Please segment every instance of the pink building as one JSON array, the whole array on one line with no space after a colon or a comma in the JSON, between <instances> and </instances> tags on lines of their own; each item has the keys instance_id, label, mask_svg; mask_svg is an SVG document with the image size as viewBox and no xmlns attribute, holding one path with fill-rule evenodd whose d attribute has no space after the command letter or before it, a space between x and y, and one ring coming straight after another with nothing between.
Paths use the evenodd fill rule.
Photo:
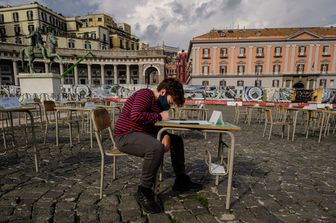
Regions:
<instances>
[{"instance_id":1,"label":"pink building","mask_svg":"<svg viewBox=\"0 0 336 223\"><path fill-rule=\"evenodd\" d=\"M190 52L188 59L189 66L187 83L200 85L243 86L284 87L304 88L308 89L325 88L336 88L335 84L336 76L335 66L336 60L336 28L332 27L313 27L311 28L276 28L254 29L243 29L211 30L210 32L200 36L194 37L190 43L188 52Z\"/></svg>"}]
</instances>

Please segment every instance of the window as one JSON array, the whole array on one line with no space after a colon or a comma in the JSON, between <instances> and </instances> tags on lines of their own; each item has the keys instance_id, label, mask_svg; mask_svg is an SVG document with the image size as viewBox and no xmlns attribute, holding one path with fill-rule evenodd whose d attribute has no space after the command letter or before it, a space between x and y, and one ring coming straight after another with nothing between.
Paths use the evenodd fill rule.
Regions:
<instances>
[{"instance_id":1,"label":"window","mask_svg":"<svg viewBox=\"0 0 336 223\"><path fill-rule=\"evenodd\" d=\"M245 48L244 47L240 47L239 50L239 55L237 56L241 57L245 57Z\"/></svg>"},{"instance_id":2,"label":"window","mask_svg":"<svg viewBox=\"0 0 336 223\"><path fill-rule=\"evenodd\" d=\"M103 34L103 42L106 42L106 34Z\"/></svg>"},{"instance_id":3,"label":"window","mask_svg":"<svg viewBox=\"0 0 336 223\"><path fill-rule=\"evenodd\" d=\"M262 72L262 64L257 64L255 67L255 73L256 75L260 75Z\"/></svg>"},{"instance_id":4,"label":"window","mask_svg":"<svg viewBox=\"0 0 336 223\"><path fill-rule=\"evenodd\" d=\"M330 86L334 86L334 80L332 80L334 79L330 80Z\"/></svg>"},{"instance_id":5,"label":"window","mask_svg":"<svg viewBox=\"0 0 336 223\"><path fill-rule=\"evenodd\" d=\"M326 88L326 84L327 80L325 79L320 79L320 87Z\"/></svg>"},{"instance_id":6,"label":"window","mask_svg":"<svg viewBox=\"0 0 336 223\"><path fill-rule=\"evenodd\" d=\"M86 79L80 79L80 84L85 85L86 83Z\"/></svg>"},{"instance_id":7,"label":"window","mask_svg":"<svg viewBox=\"0 0 336 223\"><path fill-rule=\"evenodd\" d=\"M204 48L203 51L203 58L209 58L210 57L209 53L210 55L210 49L206 48Z\"/></svg>"},{"instance_id":8,"label":"window","mask_svg":"<svg viewBox=\"0 0 336 223\"><path fill-rule=\"evenodd\" d=\"M304 46L299 46L299 53L298 51L299 56L305 56L306 51L306 47Z\"/></svg>"},{"instance_id":9,"label":"window","mask_svg":"<svg viewBox=\"0 0 336 223\"><path fill-rule=\"evenodd\" d=\"M255 80L255 87L261 87L262 80L261 82L261 80Z\"/></svg>"},{"instance_id":10,"label":"window","mask_svg":"<svg viewBox=\"0 0 336 223\"><path fill-rule=\"evenodd\" d=\"M6 36L6 31L5 27L0 27L0 36L2 37Z\"/></svg>"},{"instance_id":11,"label":"window","mask_svg":"<svg viewBox=\"0 0 336 223\"><path fill-rule=\"evenodd\" d=\"M94 31L92 34L91 32L91 37L92 39L96 39L96 33Z\"/></svg>"},{"instance_id":12,"label":"window","mask_svg":"<svg viewBox=\"0 0 336 223\"><path fill-rule=\"evenodd\" d=\"M209 81L202 81L202 85L204 86L208 86L209 85Z\"/></svg>"},{"instance_id":13,"label":"window","mask_svg":"<svg viewBox=\"0 0 336 223\"><path fill-rule=\"evenodd\" d=\"M279 74L280 70L280 65L278 64L274 64L273 67L273 74Z\"/></svg>"},{"instance_id":14,"label":"window","mask_svg":"<svg viewBox=\"0 0 336 223\"><path fill-rule=\"evenodd\" d=\"M123 40L121 38L119 41L119 45L122 50L123 48Z\"/></svg>"},{"instance_id":15,"label":"window","mask_svg":"<svg viewBox=\"0 0 336 223\"><path fill-rule=\"evenodd\" d=\"M89 22L92 22L93 21L92 18L89 18Z\"/></svg>"},{"instance_id":16,"label":"window","mask_svg":"<svg viewBox=\"0 0 336 223\"><path fill-rule=\"evenodd\" d=\"M321 73L324 74L328 73L328 64L322 64L321 67Z\"/></svg>"},{"instance_id":17,"label":"window","mask_svg":"<svg viewBox=\"0 0 336 223\"><path fill-rule=\"evenodd\" d=\"M281 47L275 47L275 51L274 54L276 57L280 57L281 55L281 49L282 51Z\"/></svg>"},{"instance_id":18,"label":"window","mask_svg":"<svg viewBox=\"0 0 336 223\"><path fill-rule=\"evenodd\" d=\"M91 43L89 42L85 42L84 44L84 48L87 49L91 49Z\"/></svg>"},{"instance_id":19,"label":"window","mask_svg":"<svg viewBox=\"0 0 336 223\"><path fill-rule=\"evenodd\" d=\"M239 86L242 87L244 86L244 81L242 80L238 80L237 83L238 88Z\"/></svg>"},{"instance_id":20,"label":"window","mask_svg":"<svg viewBox=\"0 0 336 223\"><path fill-rule=\"evenodd\" d=\"M272 87L279 87L279 80L273 80L272 83Z\"/></svg>"},{"instance_id":21,"label":"window","mask_svg":"<svg viewBox=\"0 0 336 223\"><path fill-rule=\"evenodd\" d=\"M243 75L245 70L245 65L238 65L238 70L237 68L238 72L239 75Z\"/></svg>"},{"instance_id":22,"label":"window","mask_svg":"<svg viewBox=\"0 0 336 223\"><path fill-rule=\"evenodd\" d=\"M13 20L14 22L18 22L19 20L19 16L18 12L14 12L13 15Z\"/></svg>"},{"instance_id":23,"label":"window","mask_svg":"<svg viewBox=\"0 0 336 223\"><path fill-rule=\"evenodd\" d=\"M41 12L41 17L42 21L46 21L46 14L43 12Z\"/></svg>"},{"instance_id":24,"label":"window","mask_svg":"<svg viewBox=\"0 0 336 223\"><path fill-rule=\"evenodd\" d=\"M23 44L22 43L22 42L21 38L17 37L15 40L15 43L19 45Z\"/></svg>"},{"instance_id":25,"label":"window","mask_svg":"<svg viewBox=\"0 0 336 223\"><path fill-rule=\"evenodd\" d=\"M19 25L15 25L14 28L15 35L20 35L20 26Z\"/></svg>"},{"instance_id":26,"label":"window","mask_svg":"<svg viewBox=\"0 0 336 223\"><path fill-rule=\"evenodd\" d=\"M263 57L263 49L264 51L263 47L258 47L257 50L256 56L259 57Z\"/></svg>"},{"instance_id":27,"label":"window","mask_svg":"<svg viewBox=\"0 0 336 223\"><path fill-rule=\"evenodd\" d=\"M102 22L102 18L100 17L98 17L97 21L100 22Z\"/></svg>"},{"instance_id":28,"label":"window","mask_svg":"<svg viewBox=\"0 0 336 223\"><path fill-rule=\"evenodd\" d=\"M27 12L27 19L29 20L33 20L33 12L34 11L30 10L28 11Z\"/></svg>"},{"instance_id":29,"label":"window","mask_svg":"<svg viewBox=\"0 0 336 223\"><path fill-rule=\"evenodd\" d=\"M0 24L4 23L4 15L2 14L0 14Z\"/></svg>"},{"instance_id":30,"label":"window","mask_svg":"<svg viewBox=\"0 0 336 223\"><path fill-rule=\"evenodd\" d=\"M69 40L68 44L68 48L75 48L75 40Z\"/></svg>"},{"instance_id":31,"label":"window","mask_svg":"<svg viewBox=\"0 0 336 223\"><path fill-rule=\"evenodd\" d=\"M220 57L227 57L228 53L228 52L227 48L220 48Z\"/></svg>"},{"instance_id":32,"label":"window","mask_svg":"<svg viewBox=\"0 0 336 223\"><path fill-rule=\"evenodd\" d=\"M208 75L209 71L209 66L207 65L203 65L202 70L203 75Z\"/></svg>"},{"instance_id":33,"label":"window","mask_svg":"<svg viewBox=\"0 0 336 223\"><path fill-rule=\"evenodd\" d=\"M298 64L297 67L297 72L298 74L302 74L304 71L304 64Z\"/></svg>"},{"instance_id":34,"label":"window","mask_svg":"<svg viewBox=\"0 0 336 223\"><path fill-rule=\"evenodd\" d=\"M34 25L28 25L28 29L29 33L33 32L34 30Z\"/></svg>"},{"instance_id":35,"label":"window","mask_svg":"<svg viewBox=\"0 0 336 223\"><path fill-rule=\"evenodd\" d=\"M220 65L220 74L222 74L222 75L227 73L227 65L222 65L224 64Z\"/></svg>"},{"instance_id":36,"label":"window","mask_svg":"<svg viewBox=\"0 0 336 223\"><path fill-rule=\"evenodd\" d=\"M329 55L329 45L324 45L323 48L323 55Z\"/></svg>"},{"instance_id":37,"label":"window","mask_svg":"<svg viewBox=\"0 0 336 223\"><path fill-rule=\"evenodd\" d=\"M226 86L226 81L225 80L221 80L219 83L219 86L222 87Z\"/></svg>"}]
</instances>

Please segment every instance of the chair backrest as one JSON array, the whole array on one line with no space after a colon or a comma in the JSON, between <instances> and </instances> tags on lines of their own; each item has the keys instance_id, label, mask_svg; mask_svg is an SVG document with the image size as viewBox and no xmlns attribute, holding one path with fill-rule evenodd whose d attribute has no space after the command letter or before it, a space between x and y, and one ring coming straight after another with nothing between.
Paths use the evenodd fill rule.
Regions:
<instances>
[{"instance_id":1,"label":"chair backrest","mask_svg":"<svg viewBox=\"0 0 336 223\"><path fill-rule=\"evenodd\" d=\"M45 112L52 111L54 111L56 106L55 102L53 101L43 101L43 107Z\"/></svg>"},{"instance_id":2,"label":"chair backrest","mask_svg":"<svg viewBox=\"0 0 336 223\"><path fill-rule=\"evenodd\" d=\"M92 114L92 118L95 131L97 131L99 132L110 127L111 127L111 121L110 116L107 110L105 109L96 109L98 110L93 110Z\"/></svg>"},{"instance_id":3,"label":"chair backrest","mask_svg":"<svg viewBox=\"0 0 336 223\"><path fill-rule=\"evenodd\" d=\"M272 110L270 109L266 109L265 112L265 117L266 121L267 121L272 123L273 122L272 115Z\"/></svg>"}]
</instances>

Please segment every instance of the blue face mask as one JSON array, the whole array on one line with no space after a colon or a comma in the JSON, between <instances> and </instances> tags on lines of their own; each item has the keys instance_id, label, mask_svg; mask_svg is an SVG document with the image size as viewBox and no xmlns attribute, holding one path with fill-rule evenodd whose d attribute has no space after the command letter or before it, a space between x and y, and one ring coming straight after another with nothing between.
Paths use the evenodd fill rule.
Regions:
<instances>
[{"instance_id":1,"label":"blue face mask","mask_svg":"<svg viewBox=\"0 0 336 223\"><path fill-rule=\"evenodd\" d=\"M167 96L165 95L163 96L159 96L157 103L158 106L160 110L165 111L170 109L170 106L167 100Z\"/></svg>"}]
</instances>

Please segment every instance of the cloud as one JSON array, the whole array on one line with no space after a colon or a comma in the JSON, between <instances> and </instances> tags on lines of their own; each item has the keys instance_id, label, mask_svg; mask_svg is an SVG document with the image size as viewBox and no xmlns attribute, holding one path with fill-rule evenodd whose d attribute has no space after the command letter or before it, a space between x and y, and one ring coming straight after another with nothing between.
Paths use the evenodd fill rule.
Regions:
<instances>
[{"instance_id":1,"label":"cloud","mask_svg":"<svg viewBox=\"0 0 336 223\"><path fill-rule=\"evenodd\" d=\"M336 24L335 0L265 0L194 0L190 1L182 0L125 0L121 1L101 0L76 0L72 1L66 0L40 0L39 2L56 11L65 15L81 15L90 12L103 12L112 15L116 22L125 22L131 25L133 33L142 40L154 45L164 42L169 45L176 46L186 49L190 40L194 37L208 32L213 28L221 29L242 27L251 28L280 27L317 26L325 26L329 24ZM0 0L0 4L20 4L30 2L25 0Z\"/></svg>"}]
</instances>

